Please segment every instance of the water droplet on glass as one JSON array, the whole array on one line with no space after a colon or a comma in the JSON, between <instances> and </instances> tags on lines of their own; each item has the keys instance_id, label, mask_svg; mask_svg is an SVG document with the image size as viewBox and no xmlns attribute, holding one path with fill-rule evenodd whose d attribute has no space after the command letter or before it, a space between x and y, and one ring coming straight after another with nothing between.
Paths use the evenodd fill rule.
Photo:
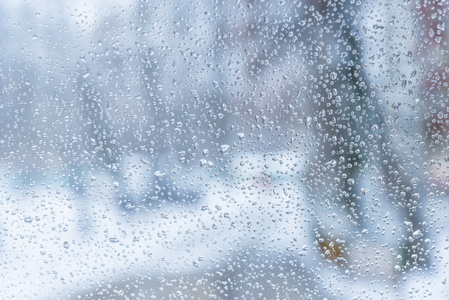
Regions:
<instances>
[{"instance_id":1,"label":"water droplet on glass","mask_svg":"<svg viewBox=\"0 0 449 300\"><path fill-rule=\"evenodd\" d=\"M223 144L225 145L221 145L220 148L220 152L223 153L227 151L229 151L227 150L231 147L229 145Z\"/></svg>"},{"instance_id":2,"label":"water droplet on glass","mask_svg":"<svg viewBox=\"0 0 449 300\"><path fill-rule=\"evenodd\" d=\"M336 80L337 78L337 73L336 72L332 72L330 73L330 77L332 80Z\"/></svg>"},{"instance_id":3,"label":"water droplet on glass","mask_svg":"<svg viewBox=\"0 0 449 300\"><path fill-rule=\"evenodd\" d=\"M158 178L156 179L160 179L166 175L166 173L160 171L156 171L155 173L154 171L154 175Z\"/></svg>"}]
</instances>

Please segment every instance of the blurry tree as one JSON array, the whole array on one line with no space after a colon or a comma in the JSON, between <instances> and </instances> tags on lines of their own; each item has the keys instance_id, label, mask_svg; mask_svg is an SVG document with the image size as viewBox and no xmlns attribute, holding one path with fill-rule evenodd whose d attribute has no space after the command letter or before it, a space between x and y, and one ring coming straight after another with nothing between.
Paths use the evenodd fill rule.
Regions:
<instances>
[{"instance_id":1,"label":"blurry tree","mask_svg":"<svg viewBox=\"0 0 449 300\"><path fill-rule=\"evenodd\" d=\"M370 213L365 205L366 191L361 175L380 168L384 187L383 201L394 203L406 224L411 224L407 229L408 235L396 245L400 264L407 268L428 263L428 255L424 241L426 235L423 220L422 210L419 203L420 188L417 183L419 175L410 167L408 154L399 152L401 146L391 138L392 127L398 125L389 121L391 117L385 109L379 96L380 91L370 82L366 69L368 61L364 56L364 42L360 24L361 10L366 3L362 1L321 1L309 2L304 6L310 25L307 56L310 67L308 94L311 110L309 124L315 127L317 147L314 160L310 167L308 183L312 197L326 210L338 214L345 223L344 232L337 233L337 237L345 238L356 244L358 232L369 227ZM333 234L328 220L322 218L317 221L321 238L331 238ZM415 132L414 119L401 126ZM416 230L425 233L414 238L408 237ZM398 243L394 239L390 239L390 243Z\"/></svg>"}]
</instances>

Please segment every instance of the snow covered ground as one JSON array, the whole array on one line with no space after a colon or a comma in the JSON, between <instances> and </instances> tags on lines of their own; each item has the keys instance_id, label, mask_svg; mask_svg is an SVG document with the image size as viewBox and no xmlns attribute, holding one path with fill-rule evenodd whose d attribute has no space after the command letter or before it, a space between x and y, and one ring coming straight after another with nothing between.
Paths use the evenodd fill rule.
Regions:
<instances>
[{"instance_id":1,"label":"snow covered ground","mask_svg":"<svg viewBox=\"0 0 449 300\"><path fill-rule=\"evenodd\" d=\"M6 197L2 196L1 205L2 234L1 245L2 268L0 286L5 298L52 298L94 286L101 282L112 282L124 276L141 272L175 274L188 274L215 264L218 258L230 256L235 250L256 247L259 253L295 252L298 257L311 251L313 237L310 233L312 224L303 193L296 177L289 175L297 173L296 157L268 155L257 159L244 158L238 162L234 179L229 181L218 178L205 180L204 186L207 190L204 198L191 206L168 205L145 212L129 213L120 208L115 197L115 185L112 176L97 174L90 187L85 191L86 197L82 198L57 181L51 182L45 180L42 185L30 188L26 192L15 190L10 186Z\"/></svg>"},{"instance_id":2,"label":"snow covered ground","mask_svg":"<svg viewBox=\"0 0 449 300\"><path fill-rule=\"evenodd\" d=\"M277 154L241 155L230 164L231 175L227 177L209 177L204 174L202 199L192 203L167 203L161 206L147 206L146 210L131 212L118 204L117 183L108 173L92 174L83 196L57 181L43 176L40 185L36 184L26 190L18 188L11 176L1 179L3 192L0 199L1 237L1 272L0 288L5 299L55 299L75 295L139 274L174 276L188 275L212 269L222 262L235 257L236 253L246 252L255 257L265 257L275 265L287 257L293 265L301 265L314 285L335 298L355 299L363 295L372 299L398 299L407 295L420 299L431 294L431 299L444 299L446 292L446 270L448 266L447 240L429 241L434 247L433 267L427 272L411 272L409 276L397 276L398 280L390 280L395 271L395 258L390 250L398 236L380 233L394 231L396 223L384 218L386 224L370 224L358 234L354 232L359 241L347 241L346 267L329 262L332 253L321 252L315 235L316 219L325 219L328 213L310 204L299 177L303 159L294 153L285 152ZM397 220L393 206L385 205L370 213L377 220L381 214ZM363 183L371 200L377 185L367 175ZM348 230L352 227L338 218L331 219L325 225Z\"/></svg>"}]
</instances>

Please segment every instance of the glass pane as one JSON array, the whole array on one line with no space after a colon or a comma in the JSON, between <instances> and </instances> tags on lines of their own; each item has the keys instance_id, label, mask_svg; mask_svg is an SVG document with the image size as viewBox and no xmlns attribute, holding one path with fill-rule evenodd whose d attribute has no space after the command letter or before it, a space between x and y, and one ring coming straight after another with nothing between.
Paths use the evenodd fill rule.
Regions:
<instances>
[{"instance_id":1,"label":"glass pane","mask_svg":"<svg viewBox=\"0 0 449 300\"><path fill-rule=\"evenodd\" d=\"M446 1L281 0L121 1L10 1L1 2L0 123L0 289L4 299L388 299L415 298L446 299L449 257L448 202L449 173L448 38L446 29L449 13Z\"/></svg>"}]
</instances>

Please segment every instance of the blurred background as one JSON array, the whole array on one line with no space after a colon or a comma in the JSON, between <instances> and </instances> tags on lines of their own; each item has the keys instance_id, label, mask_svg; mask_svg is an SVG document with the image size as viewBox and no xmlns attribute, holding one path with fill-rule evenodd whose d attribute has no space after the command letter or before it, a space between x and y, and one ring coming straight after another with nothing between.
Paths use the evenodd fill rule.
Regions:
<instances>
[{"instance_id":1,"label":"blurred background","mask_svg":"<svg viewBox=\"0 0 449 300\"><path fill-rule=\"evenodd\" d=\"M0 3L0 291L5 299L446 299L449 290L446 284L449 263L448 196L449 136L448 4L444 1L421 1L203 0L190 3L182 0L152 1L27 1L11 0Z\"/></svg>"}]
</instances>

